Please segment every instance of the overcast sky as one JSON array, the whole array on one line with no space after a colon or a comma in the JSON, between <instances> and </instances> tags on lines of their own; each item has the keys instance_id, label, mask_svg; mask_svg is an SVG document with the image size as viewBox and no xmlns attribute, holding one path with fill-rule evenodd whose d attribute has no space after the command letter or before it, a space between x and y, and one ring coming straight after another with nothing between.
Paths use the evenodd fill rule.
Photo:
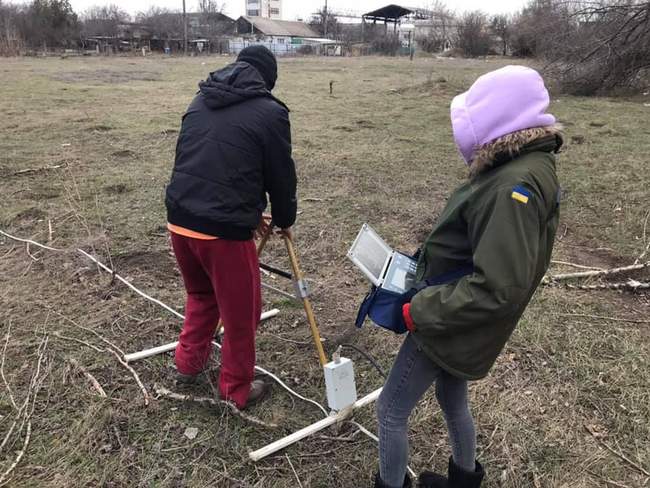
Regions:
<instances>
[{"instance_id":1,"label":"overcast sky","mask_svg":"<svg viewBox=\"0 0 650 488\"><path fill-rule=\"evenodd\" d=\"M182 0L71 0L71 4L77 13L81 13L92 5L115 4L133 14L139 11L143 11L152 5L175 9L182 9ZM513 12L521 8L528 1L524 0L500 0L493 2L485 2L485 0L450 0L446 2L448 6L457 11L481 9L489 13L504 13ZM348 0L329 0L329 8L333 10L351 8L362 13L393 3L401 4L409 6L419 6L426 5L426 0L407 0L403 3L391 0L356 0L352 3ZM285 20L294 20L300 17L306 18L324 5L324 0L283 0L283 16ZM236 17L244 14L245 0L227 0L225 10L228 15ZM196 11L197 0L186 0L188 11Z\"/></svg>"}]
</instances>

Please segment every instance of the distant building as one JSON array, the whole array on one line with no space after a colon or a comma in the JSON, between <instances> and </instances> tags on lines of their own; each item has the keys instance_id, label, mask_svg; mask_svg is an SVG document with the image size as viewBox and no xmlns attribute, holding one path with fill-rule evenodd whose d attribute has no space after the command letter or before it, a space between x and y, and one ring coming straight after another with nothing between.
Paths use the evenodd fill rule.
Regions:
<instances>
[{"instance_id":1,"label":"distant building","mask_svg":"<svg viewBox=\"0 0 650 488\"><path fill-rule=\"evenodd\" d=\"M237 54L248 45L264 45L277 55L306 54L325 54L340 55L340 42L323 38L307 24L297 21L289 21L275 20L259 17L239 17L236 25L238 37L230 41L230 53Z\"/></svg>"},{"instance_id":2,"label":"distant building","mask_svg":"<svg viewBox=\"0 0 650 488\"><path fill-rule=\"evenodd\" d=\"M246 6L246 16L251 17L259 17L277 20L282 19L282 0L245 0Z\"/></svg>"}]
</instances>

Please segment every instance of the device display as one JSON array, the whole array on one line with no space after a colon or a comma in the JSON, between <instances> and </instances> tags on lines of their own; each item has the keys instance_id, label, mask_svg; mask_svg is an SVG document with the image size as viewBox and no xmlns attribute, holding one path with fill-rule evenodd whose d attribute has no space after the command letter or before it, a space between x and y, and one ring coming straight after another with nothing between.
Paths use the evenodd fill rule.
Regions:
<instances>
[{"instance_id":1,"label":"device display","mask_svg":"<svg viewBox=\"0 0 650 488\"><path fill-rule=\"evenodd\" d=\"M368 224L364 224L349 251L348 256L351 260L375 286L381 287L396 293L404 293L414 285L417 268L417 261L401 253L394 251Z\"/></svg>"}]
</instances>

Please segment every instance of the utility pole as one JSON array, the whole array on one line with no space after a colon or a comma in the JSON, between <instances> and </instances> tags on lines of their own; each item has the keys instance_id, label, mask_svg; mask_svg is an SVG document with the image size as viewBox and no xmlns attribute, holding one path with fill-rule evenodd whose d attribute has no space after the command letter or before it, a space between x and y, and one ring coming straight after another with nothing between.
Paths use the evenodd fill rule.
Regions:
<instances>
[{"instance_id":1,"label":"utility pole","mask_svg":"<svg viewBox=\"0 0 650 488\"><path fill-rule=\"evenodd\" d=\"M325 0L324 15L324 37L327 38L328 32L328 4L327 0Z\"/></svg>"},{"instance_id":2,"label":"utility pole","mask_svg":"<svg viewBox=\"0 0 650 488\"><path fill-rule=\"evenodd\" d=\"M187 56L188 52L188 26L187 21L186 4L186 0L183 0L183 16L184 38L184 55Z\"/></svg>"}]
</instances>

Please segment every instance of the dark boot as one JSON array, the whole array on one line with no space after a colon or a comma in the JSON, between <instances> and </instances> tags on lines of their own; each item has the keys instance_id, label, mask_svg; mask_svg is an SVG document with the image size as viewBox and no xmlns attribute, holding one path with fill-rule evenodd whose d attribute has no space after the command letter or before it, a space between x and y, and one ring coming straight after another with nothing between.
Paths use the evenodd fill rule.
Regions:
<instances>
[{"instance_id":1,"label":"dark boot","mask_svg":"<svg viewBox=\"0 0 650 488\"><path fill-rule=\"evenodd\" d=\"M419 475L418 480L418 487L423 488L449 488L448 478L442 475L437 474L430 471L425 471Z\"/></svg>"},{"instance_id":2,"label":"dark boot","mask_svg":"<svg viewBox=\"0 0 650 488\"><path fill-rule=\"evenodd\" d=\"M448 471L448 478L431 472L423 472L419 477L419 486L422 488L479 488L485 475L484 469L478 461L476 461L474 472L470 472L463 469L455 464L452 457L450 457Z\"/></svg>"},{"instance_id":3,"label":"dark boot","mask_svg":"<svg viewBox=\"0 0 650 488\"><path fill-rule=\"evenodd\" d=\"M375 474L375 481L374 488L389 488L381 479L379 472ZM412 482L408 474L406 474L402 488L412 488Z\"/></svg>"}]
</instances>

